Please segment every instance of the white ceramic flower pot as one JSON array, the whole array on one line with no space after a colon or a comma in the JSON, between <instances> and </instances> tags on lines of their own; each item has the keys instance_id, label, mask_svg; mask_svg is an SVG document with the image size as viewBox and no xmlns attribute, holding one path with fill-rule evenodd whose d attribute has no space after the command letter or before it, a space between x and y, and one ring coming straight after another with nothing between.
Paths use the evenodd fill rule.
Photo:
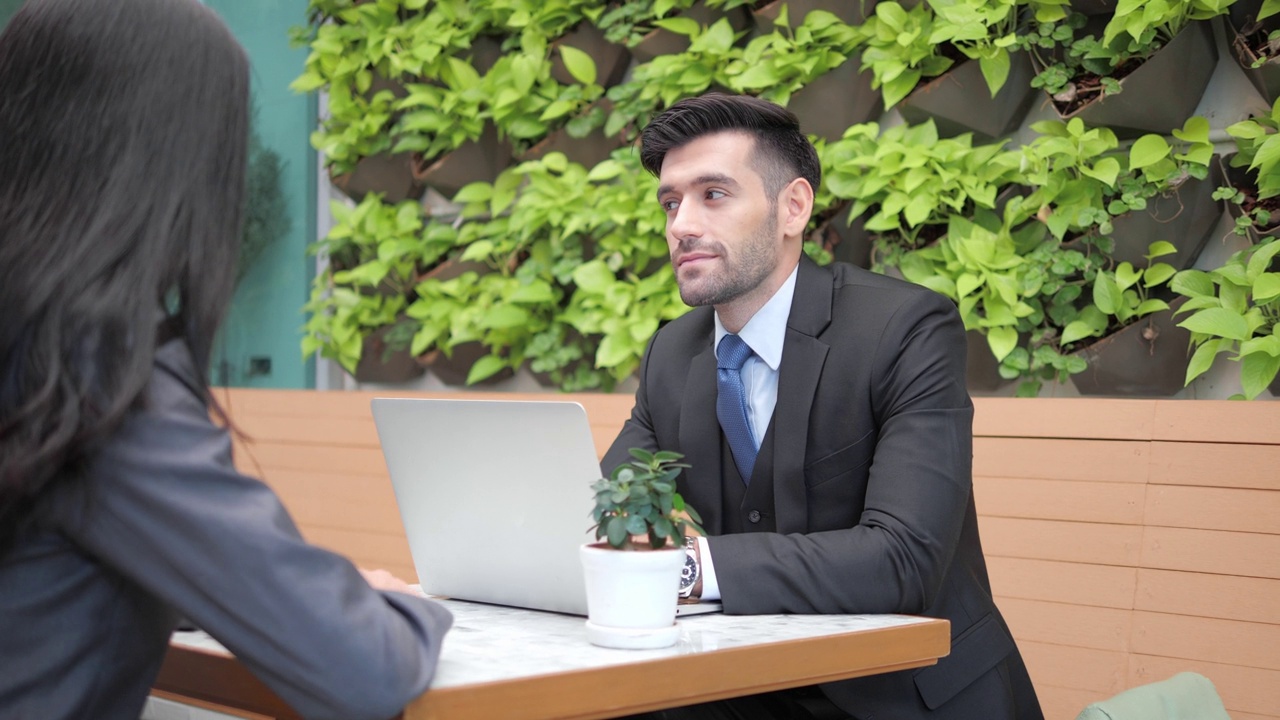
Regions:
<instances>
[{"instance_id":1,"label":"white ceramic flower pot","mask_svg":"<svg viewBox=\"0 0 1280 720\"><path fill-rule=\"evenodd\" d=\"M585 544L579 549L583 565L588 605L587 635L590 642L603 647L636 649L666 647L674 644L678 636L678 628L675 623L677 599L682 568L685 561L685 551L682 547L651 551L619 551L602 544Z\"/></svg>"}]
</instances>

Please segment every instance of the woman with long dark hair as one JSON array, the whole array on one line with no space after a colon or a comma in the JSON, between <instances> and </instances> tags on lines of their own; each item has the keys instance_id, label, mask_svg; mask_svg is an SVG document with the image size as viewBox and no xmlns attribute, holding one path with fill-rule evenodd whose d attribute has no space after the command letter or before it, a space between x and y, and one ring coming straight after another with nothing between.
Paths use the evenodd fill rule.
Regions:
<instances>
[{"instance_id":1,"label":"woman with long dark hair","mask_svg":"<svg viewBox=\"0 0 1280 720\"><path fill-rule=\"evenodd\" d=\"M364 577L390 590L397 582L307 544L269 488L234 471L229 436L207 384L212 339L232 295L244 191L248 93L248 60L222 23L196 0L29 0L0 35L0 669L0 716L23 718L137 718L180 614L215 636L305 717L389 717L428 686L450 616L439 606L407 594L372 589Z\"/></svg>"}]
</instances>

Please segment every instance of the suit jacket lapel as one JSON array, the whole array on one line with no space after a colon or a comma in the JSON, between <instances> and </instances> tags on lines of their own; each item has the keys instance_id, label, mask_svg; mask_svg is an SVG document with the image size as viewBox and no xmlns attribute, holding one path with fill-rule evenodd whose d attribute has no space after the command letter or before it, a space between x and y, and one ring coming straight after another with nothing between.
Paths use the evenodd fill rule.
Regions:
<instances>
[{"instance_id":1,"label":"suit jacket lapel","mask_svg":"<svg viewBox=\"0 0 1280 720\"><path fill-rule=\"evenodd\" d=\"M686 462L692 466L692 474L703 481L684 483L680 490L685 499L702 515L704 529L711 535L722 534L721 461L721 437L716 411L717 388L716 363L712 339L715 331L711 330L706 334L707 341L703 350L691 359L685 384L677 401L681 403L679 441Z\"/></svg>"},{"instance_id":2,"label":"suit jacket lapel","mask_svg":"<svg viewBox=\"0 0 1280 720\"><path fill-rule=\"evenodd\" d=\"M834 280L831 272L802 256L788 323L779 375L778 396L773 423L774 439L773 488L777 533L805 532L807 528L807 498L804 477L804 468L810 413L829 347L817 338L830 323ZM714 395L710 403L714 409Z\"/></svg>"}]
</instances>

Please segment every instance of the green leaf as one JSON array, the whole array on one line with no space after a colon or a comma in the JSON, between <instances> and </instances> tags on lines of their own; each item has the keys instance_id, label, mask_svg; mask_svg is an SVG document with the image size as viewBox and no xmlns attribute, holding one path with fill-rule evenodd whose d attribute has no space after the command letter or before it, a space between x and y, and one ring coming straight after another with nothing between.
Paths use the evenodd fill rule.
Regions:
<instances>
[{"instance_id":1,"label":"green leaf","mask_svg":"<svg viewBox=\"0 0 1280 720\"><path fill-rule=\"evenodd\" d=\"M1148 260L1168 255L1176 254L1178 251L1176 246L1167 241L1155 241L1149 247L1148 252L1145 256Z\"/></svg>"},{"instance_id":2,"label":"green leaf","mask_svg":"<svg viewBox=\"0 0 1280 720\"><path fill-rule=\"evenodd\" d=\"M988 344L996 360L1001 361L1011 353L1018 343L1017 331L1011 327L996 327L989 330L987 336Z\"/></svg>"},{"instance_id":3,"label":"green leaf","mask_svg":"<svg viewBox=\"0 0 1280 720\"><path fill-rule=\"evenodd\" d=\"M1198 270L1184 270L1175 275L1170 284L1171 289L1180 294L1189 297L1203 297L1216 295L1214 284L1208 273Z\"/></svg>"},{"instance_id":4,"label":"green leaf","mask_svg":"<svg viewBox=\"0 0 1280 720\"><path fill-rule=\"evenodd\" d=\"M594 61L588 53L569 45L565 44L560 46L561 57L566 69L575 80L584 85L592 85L596 83L597 77L597 69Z\"/></svg>"},{"instance_id":5,"label":"green leaf","mask_svg":"<svg viewBox=\"0 0 1280 720\"><path fill-rule=\"evenodd\" d=\"M1198 347L1189 362L1185 378L1184 385L1189 385L1192 381L1210 368L1220 348L1223 341L1215 340L1209 340Z\"/></svg>"},{"instance_id":6,"label":"green leaf","mask_svg":"<svg viewBox=\"0 0 1280 720\"><path fill-rule=\"evenodd\" d=\"M593 182L605 181L611 179L620 175L624 169L621 163L615 160L610 159L601 162L591 169L587 176L587 180Z\"/></svg>"},{"instance_id":7,"label":"green leaf","mask_svg":"<svg viewBox=\"0 0 1280 720\"><path fill-rule=\"evenodd\" d=\"M1253 296L1255 301L1259 302L1263 302L1271 299L1280 296L1280 273L1264 273L1258 277L1253 286Z\"/></svg>"},{"instance_id":8,"label":"green leaf","mask_svg":"<svg viewBox=\"0 0 1280 720\"><path fill-rule=\"evenodd\" d=\"M624 518L618 516L614 516L609 519L607 526L607 538L610 545L616 548L622 547L629 536Z\"/></svg>"},{"instance_id":9,"label":"green leaf","mask_svg":"<svg viewBox=\"0 0 1280 720\"><path fill-rule=\"evenodd\" d=\"M1110 187L1114 187L1120 172L1120 165L1118 160L1108 157L1100 160L1091 168L1081 165L1079 169L1082 174L1100 181L1104 183Z\"/></svg>"},{"instance_id":10,"label":"green leaf","mask_svg":"<svg viewBox=\"0 0 1280 720\"><path fill-rule=\"evenodd\" d=\"M1275 357L1267 353L1258 352L1244 356L1241 361L1241 383L1246 398L1252 399L1258 396L1275 378L1280 369L1280 357Z\"/></svg>"},{"instance_id":11,"label":"green leaf","mask_svg":"<svg viewBox=\"0 0 1280 720\"><path fill-rule=\"evenodd\" d=\"M1208 308L1197 312L1178 324L1191 331L1216 337L1242 341L1248 338L1249 334L1247 323L1242 314L1223 308Z\"/></svg>"},{"instance_id":12,"label":"green leaf","mask_svg":"<svg viewBox=\"0 0 1280 720\"><path fill-rule=\"evenodd\" d=\"M1099 273L1095 279L1093 290L1093 301L1099 310L1109 315L1115 315L1119 309L1123 300L1122 290L1112 277L1104 273Z\"/></svg>"},{"instance_id":13,"label":"green leaf","mask_svg":"<svg viewBox=\"0 0 1280 720\"><path fill-rule=\"evenodd\" d=\"M675 17L653 21L655 26L686 37L692 37L700 32L701 27L695 20L685 17Z\"/></svg>"},{"instance_id":14,"label":"green leaf","mask_svg":"<svg viewBox=\"0 0 1280 720\"><path fill-rule=\"evenodd\" d=\"M1073 343L1085 338L1093 336L1095 333L1090 324L1082 320L1074 320L1067 324L1067 326L1063 329L1060 341L1063 345Z\"/></svg>"},{"instance_id":15,"label":"green leaf","mask_svg":"<svg viewBox=\"0 0 1280 720\"><path fill-rule=\"evenodd\" d=\"M462 187L455 195L453 199L455 203L464 203L486 202L492 197L493 191L493 186L486 182L473 182Z\"/></svg>"},{"instance_id":16,"label":"green leaf","mask_svg":"<svg viewBox=\"0 0 1280 720\"><path fill-rule=\"evenodd\" d=\"M470 369L466 380L466 384L471 385L482 381L492 376L506 367L505 361L500 357L490 354L479 359Z\"/></svg>"},{"instance_id":17,"label":"green leaf","mask_svg":"<svg viewBox=\"0 0 1280 720\"><path fill-rule=\"evenodd\" d=\"M478 323L479 327L487 329L503 329L520 327L530 322L531 317L529 311L515 304L500 304L493 307L483 314Z\"/></svg>"},{"instance_id":18,"label":"green leaf","mask_svg":"<svg viewBox=\"0 0 1280 720\"><path fill-rule=\"evenodd\" d=\"M579 266L573 271L572 276L575 284L582 290L594 294L602 294L606 289L617 282L615 275L602 260L594 260Z\"/></svg>"},{"instance_id":19,"label":"green leaf","mask_svg":"<svg viewBox=\"0 0 1280 720\"><path fill-rule=\"evenodd\" d=\"M982 57L979 61L980 69L993 99L1006 81L1010 72L1011 62L1009 54L1003 50L990 57Z\"/></svg>"}]
</instances>

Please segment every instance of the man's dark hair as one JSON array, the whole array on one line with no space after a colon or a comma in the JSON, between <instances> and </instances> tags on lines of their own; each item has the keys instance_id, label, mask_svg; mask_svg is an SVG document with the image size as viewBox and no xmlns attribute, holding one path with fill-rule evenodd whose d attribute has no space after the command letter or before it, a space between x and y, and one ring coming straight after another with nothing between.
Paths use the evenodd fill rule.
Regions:
<instances>
[{"instance_id":1,"label":"man's dark hair","mask_svg":"<svg viewBox=\"0 0 1280 720\"><path fill-rule=\"evenodd\" d=\"M0 35L0 326L0 557L39 496L52 486L74 477L142 400L158 345L170 334L183 339L193 355L204 399L220 414L206 383L213 340L233 292L245 183L249 81L248 59L218 16L195 0L28 0ZM167 312L164 334L158 321Z\"/></svg>"},{"instance_id":2,"label":"man's dark hair","mask_svg":"<svg viewBox=\"0 0 1280 720\"><path fill-rule=\"evenodd\" d=\"M704 136L716 133L738 131L746 133L755 139L752 159L764 182L765 190L772 202L786 184L798 177L806 179L816 193L821 179L820 163L815 148L801 131L798 119L791 111L770 102L749 96L711 93L679 101L653 119L642 132L640 153L643 166L654 175L659 175L666 154Z\"/></svg>"}]
</instances>

